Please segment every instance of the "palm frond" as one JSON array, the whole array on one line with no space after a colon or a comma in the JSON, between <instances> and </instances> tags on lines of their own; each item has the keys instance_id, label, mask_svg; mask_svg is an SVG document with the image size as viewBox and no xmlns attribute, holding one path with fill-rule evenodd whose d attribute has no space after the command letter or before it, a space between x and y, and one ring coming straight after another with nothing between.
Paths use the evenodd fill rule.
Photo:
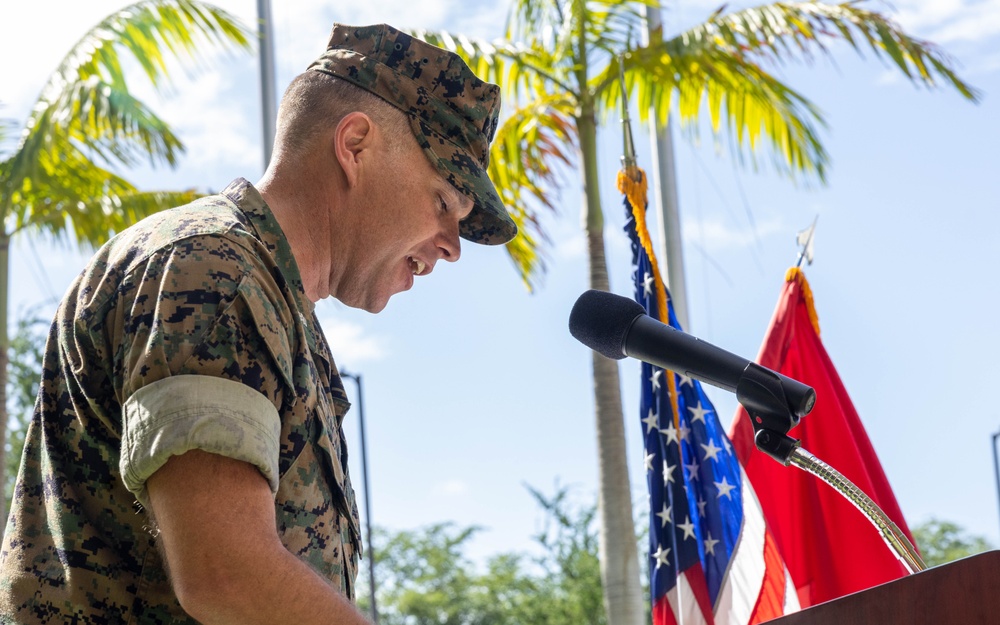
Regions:
<instances>
[{"instance_id":1,"label":"palm frond","mask_svg":"<svg viewBox=\"0 0 1000 625\"><path fill-rule=\"evenodd\" d=\"M181 142L168 125L144 104L126 91L110 89L110 85L95 80L82 84L67 107L73 106L72 113L80 123L69 128L72 138L101 157L108 162L116 161L128 167L136 165L144 156L149 158L151 165L161 160L172 166L176 164L178 153L182 148Z\"/></svg>"},{"instance_id":2,"label":"palm frond","mask_svg":"<svg viewBox=\"0 0 1000 625\"><path fill-rule=\"evenodd\" d=\"M225 11L191 0L146 0L129 6L108 17L88 32L72 49L50 77L25 125L18 150L44 145L49 139L37 135L65 134L82 143L101 157L131 166L137 153L148 154L152 162L174 163L182 144L169 132L165 124L129 93L123 73L121 51L127 51L137 61L151 83L159 88L167 78L167 54L184 54L193 58L196 45L202 40L248 48L250 44L247 30Z\"/></svg>"},{"instance_id":3,"label":"palm frond","mask_svg":"<svg viewBox=\"0 0 1000 625\"><path fill-rule=\"evenodd\" d=\"M504 36L509 41L526 41L536 40L552 49L556 47L556 42L564 38L567 30L571 29L571 10L563 5L568 3L563 0L512 0Z\"/></svg>"},{"instance_id":4,"label":"palm frond","mask_svg":"<svg viewBox=\"0 0 1000 625\"><path fill-rule=\"evenodd\" d=\"M97 75L119 88L125 84L119 51L124 49L137 61L153 86L160 86L167 78L167 55L180 56L182 52L192 58L200 40L223 47L230 44L247 49L251 46L251 34L234 16L214 6L193 0L144 0L130 5L107 17L84 36L64 59L53 79L70 83Z\"/></svg>"},{"instance_id":5,"label":"palm frond","mask_svg":"<svg viewBox=\"0 0 1000 625\"><path fill-rule=\"evenodd\" d=\"M706 22L680 35L686 45L725 48L731 53L766 59L772 62L780 62L790 57L789 52L795 52L808 60L814 50L825 54L829 53L827 42L842 40L860 53L864 44L882 58L886 57L911 81L933 87L940 81L950 85L965 97L974 101L979 99L978 92L958 77L951 59L931 43L907 35L887 16L861 7L859 2L832 4L820 2L801 2L797 3L775 3L727 14L717 14Z\"/></svg>"},{"instance_id":6,"label":"palm frond","mask_svg":"<svg viewBox=\"0 0 1000 625\"><path fill-rule=\"evenodd\" d=\"M857 7L856 3L830 4L807 2L786 4L777 3L731 13L716 12L706 22L671 39L634 50L625 61L627 89L638 88L640 117L647 118L650 105L655 105L662 124L676 101L682 126L690 129L698 122L703 105L707 108L714 133L726 126L738 156L756 164L755 152L762 138L769 143L775 169L790 174L814 174L823 181L828 158L815 130L823 124L822 116L813 104L763 69L762 62L778 63L790 58L810 58L814 52L829 54L828 44L841 38L859 52L864 43L881 55L888 55L900 70L912 80L933 87L941 79L974 101L979 95L956 75L948 59L931 45L908 36L883 15ZM613 58L604 72L592 81L592 89L606 111L620 108L621 94L617 60Z\"/></svg>"},{"instance_id":7,"label":"palm frond","mask_svg":"<svg viewBox=\"0 0 1000 625\"><path fill-rule=\"evenodd\" d=\"M33 113L30 122L32 131L24 135L18 150L12 157L8 173L10 183L16 187L18 179L31 174L47 152L50 159L64 149L67 140L83 148L106 163L118 162L128 166L135 166L145 155L153 165L159 160L173 166L184 146L165 122L127 91L116 89L94 76L64 91L57 101L40 104Z\"/></svg>"},{"instance_id":8,"label":"palm frond","mask_svg":"<svg viewBox=\"0 0 1000 625\"><path fill-rule=\"evenodd\" d=\"M115 234L151 214L167 209L184 205L198 198L201 195L193 190L179 191L136 191L126 193L106 194L90 202L71 207L66 211L67 222L71 225L73 234L77 244L84 246L94 246L99 241L106 240ZM104 223L88 218L98 212L104 216Z\"/></svg>"},{"instance_id":9,"label":"palm frond","mask_svg":"<svg viewBox=\"0 0 1000 625\"><path fill-rule=\"evenodd\" d=\"M7 233L11 235L23 231L46 234L62 242L74 241L84 247L98 247L115 233L159 210L186 203L198 196L191 191L173 192L140 192L130 182L95 163L70 143L65 143L56 151L42 153L35 169L30 175L22 178L20 187L13 191L10 200L15 208L5 225ZM0 167L0 172L9 163L5 162Z\"/></svg>"},{"instance_id":10,"label":"palm frond","mask_svg":"<svg viewBox=\"0 0 1000 625\"><path fill-rule=\"evenodd\" d=\"M539 223L539 209L557 210L556 198L552 194L559 188L558 165L571 165L576 133L571 114L575 104L561 94L541 98L516 109L505 120L498 129L492 146L488 173L519 230L518 236L507 245L507 250L525 285L531 290L545 271L544 246L551 242Z\"/></svg>"},{"instance_id":11,"label":"palm frond","mask_svg":"<svg viewBox=\"0 0 1000 625\"><path fill-rule=\"evenodd\" d=\"M72 225L78 237L98 237L88 241L97 245L108 231L127 225L133 213L126 209L104 219L99 212L76 210L73 206L98 206L102 189L111 194L109 202L135 192L125 181L90 160L96 159L107 165L132 166L146 155L152 163L174 164L183 147L166 123L129 92L123 68L125 55L134 58L153 85L160 88L168 78L167 57L184 55L192 60L204 42L245 49L250 46L249 31L225 11L194 0L143 0L116 12L95 26L72 48L49 79L26 122L15 151L0 164L0 220L6 228L50 228L57 237L65 234L66 218L105 220L109 225L85 223ZM54 214L43 217L40 212L51 209ZM47 198L39 189L54 194Z\"/></svg>"},{"instance_id":12,"label":"palm frond","mask_svg":"<svg viewBox=\"0 0 1000 625\"><path fill-rule=\"evenodd\" d=\"M0 118L0 159L4 156L6 152L5 144L11 139L16 123L14 120L7 118Z\"/></svg>"},{"instance_id":13,"label":"palm frond","mask_svg":"<svg viewBox=\"0 0 1000 625\"><path fill-rule=\"evenodd\" d=\"M589 51L614 56L639 46L645 29L644 18L641 9L645 2L588 2L587 38Z\"/></svg>"},{"instance_id":14,"label":"palm frond","mask_svg":"<svg viewBox=\"0 0 1000 625\"><path fill-rule=\"evenodd\" d=\"M828 156L818 137L817 128L824 125L821 113L812 103L745 57L730 54L727 49L704 46L689 46L675 39L635 50L625 58L626 89L636 92L640 120L648 120L652 106L657 113L660 123L665 124L672 107L676 102L682 128L695 128L700 121L703 109L707 109L713 133L720 134L724 126L734 141L737 155L757 164L755 155L763 139L768 142L775 170L790 175L801 174L824 179ZM594 89L603 112L620 110L621 88L616 59L594 81Z\"/></svg>"}]
</instances>

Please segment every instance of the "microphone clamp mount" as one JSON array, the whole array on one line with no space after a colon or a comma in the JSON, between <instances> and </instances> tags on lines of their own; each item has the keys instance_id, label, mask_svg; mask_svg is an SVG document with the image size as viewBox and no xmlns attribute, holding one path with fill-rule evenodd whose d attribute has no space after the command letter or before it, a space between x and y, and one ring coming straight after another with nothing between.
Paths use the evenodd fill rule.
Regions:
<instances>
[{"instance_id":1,"label":"microphone clamp mount","mask_svg":"<svg viewBox=\"0 0 1000 625\"><path fill-rule=\"evenodd\" d=\"M792 453L799 445L799 441L789 436L788 432L799 423L801 418L811 411L815 403L815 393L813 389L792 379L782 376L751 361L740 378L735 391L737 399L749 414L755 434L754 439L756 447L785 466L789 464Z\"/></svg>"}]
</instances>

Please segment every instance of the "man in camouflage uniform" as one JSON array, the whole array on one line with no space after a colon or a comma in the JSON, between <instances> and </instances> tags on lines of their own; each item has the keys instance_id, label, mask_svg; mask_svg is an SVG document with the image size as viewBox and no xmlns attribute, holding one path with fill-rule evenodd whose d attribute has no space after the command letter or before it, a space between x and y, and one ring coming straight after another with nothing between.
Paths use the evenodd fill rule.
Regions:
<instances>
[{"instance_id":1,"label":"man in camouflage uniform","mask_svg":"<svg viewBox=\"0 0 1000 625\"><path fill-rule=\"evenodd\" d=\"M0 615L2 622L123 624L212 623L364 623L351 603L360 545L357 512L340 425L349 404L313 307L327 295L375 313L439 260L457 261L461 237L484 244L506 243L517 233L485 171L499 106L497 87L478 80L458 57L385 26L355 27L335 25L327 51L291 84L281 103L273 161L257 186L240 179L215 196L153 216L119 234L98 252L62 301L47 344L42 381L0 555Z\"/></svg>"}]
</instances>

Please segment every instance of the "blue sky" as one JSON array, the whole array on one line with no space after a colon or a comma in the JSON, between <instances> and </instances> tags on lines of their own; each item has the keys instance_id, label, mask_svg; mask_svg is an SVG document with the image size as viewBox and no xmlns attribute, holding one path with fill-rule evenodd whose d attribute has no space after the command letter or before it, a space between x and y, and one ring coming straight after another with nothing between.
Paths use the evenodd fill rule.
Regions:
<instances>
[{"instance_id":1,"label":"blue sky","mask_svg":"<svg viewBox=\"0 0 1000 625\"><path fill-rule=\"evenodd\" d=\"M952 521L1000 545L990 434L1000 430L997 307L1000 231L1000 0L908 0L895 3L894 17L915 36L934 41L959 61L962 77L984 92L980 105L971 104L950 91L916 87L865 50L863 59L842 44L810 63L786 63L777 73L821 108L830 127L821 134L832 159L828 185L794 184L770 172L740 168L706 130L690 140L675 134L691 332L734 353L755 357L788 269L796 260L795 234L819 215L815 263L805 270L813 288L825 345L857 407L910 525L935 517ZM317 307L340 367L363 376L374 522L397 530L447 520L483 526L473 556L528 548L543 519L524 485L551 492L556 484L571 485L581 504L595 500L596 464L589 352L567 334L568 311L587 283L584 243L579 224L580 182L571 172L560 190L559 213L544 220L554 242L545 279L536 294L527 294L502 250L465 244L461 262L440 268L375 316L326 301ZM189 149L177 170L141 169L129 174L142 188L220 189L236 176L258 180L262 166L256 55L220 55L199 73L179 72L172 91L158 95L137 81L136 87L175 128ZM333 21L356 24L386 21L400 27L442 28L488 38L500 36L507 3L446 0L337 3L304 0L274 4L279 91L321 52ZM125 2L93 0L7 4L0 19L0 58L4 58L0 116L23 122L47 75L85 30ZM48 315L88 255L22 236L12 245L12 311L40 304ZM629 253L615 178L622 150L617 115L601 135L601 182L613 291L629 295ZM621 361L634 501L645 502L641 441L637 411L638 364ZM668 4L663 18L670 33L707 17L717 4L701 1ZM708 387L723 422L728 424L737 405L731 394ZM256 2L229 0L217 3L251 22ZM647 129L635 127L641 165L650 168ZM357 442L357 422L348 418L349 436ZM356 468L361 454L355 441L351 458Z\"/></svg>"}]
</instances>

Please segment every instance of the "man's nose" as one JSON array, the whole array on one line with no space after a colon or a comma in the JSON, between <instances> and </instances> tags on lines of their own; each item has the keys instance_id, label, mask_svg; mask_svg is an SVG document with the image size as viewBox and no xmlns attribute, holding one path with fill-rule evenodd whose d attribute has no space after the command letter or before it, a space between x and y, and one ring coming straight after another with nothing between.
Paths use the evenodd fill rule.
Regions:
<instances>
[{"instance_id":1,"label":"man's nose","mask_svg":"<svg viewBox=\"0 0 1000 625\"><path fill-rule=\"evenodd\" d=\"M461 252L461 244L457 226L448 232L442 234L437 243L439 250L441 250L441 259L451 262L455 262L460 258Z\"/></svg>"}]
</instances>

